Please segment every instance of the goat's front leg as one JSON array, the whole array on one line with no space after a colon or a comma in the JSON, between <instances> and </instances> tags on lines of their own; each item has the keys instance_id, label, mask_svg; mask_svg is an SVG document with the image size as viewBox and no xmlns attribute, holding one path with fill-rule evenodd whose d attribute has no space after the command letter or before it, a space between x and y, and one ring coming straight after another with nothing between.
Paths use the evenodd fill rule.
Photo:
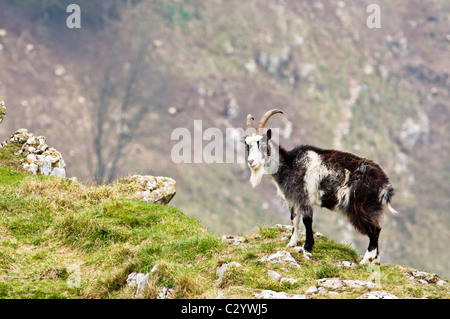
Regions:
<instances>
[{"instance_id":1,"label":"goat's front leg","mask_svg":"<svg viewBox=\"0 0 450 319\"><path fill-rule=\"evenodd\" d=\"M299 232L298 227L299 229L300 218L301 214L293 207L290 207L291 216L291 220L293 228L292 235L290 241L287 246L288 247L294 247L296 246L298 241L299 241Z\"/></svg>"}]
</instances>

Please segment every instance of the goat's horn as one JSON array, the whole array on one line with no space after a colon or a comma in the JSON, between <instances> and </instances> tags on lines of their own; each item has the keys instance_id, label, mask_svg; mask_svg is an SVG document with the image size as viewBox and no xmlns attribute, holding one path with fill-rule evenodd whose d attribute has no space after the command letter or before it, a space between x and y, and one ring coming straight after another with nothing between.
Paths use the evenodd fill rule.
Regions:
<instances>
[{"instance_id":1,"label":"goat's horn","mask_svg":"<svg viewBox=\"0 0 450 319\"><path fill-rule=\"evenodd\" d=\"M249 136L252 134L252 122L254 119L254 117L250 114L248 114L247 117L247 132Z\"/></svg>"},{"instance_id":2,"label":"goat's horn","mask_svg":"<svg viewBox=\"0 0 450 319\"><path fill-rule=\"evenodd\" d=\"M258 123L256 131L256 134L261 135L262 131L261 133L262 130L265 126L269 118L273 115L277 113L279 113L283 114L284 113L280 110L276 109L273 109L266 112Z\"/></svg>"}]
</instances>

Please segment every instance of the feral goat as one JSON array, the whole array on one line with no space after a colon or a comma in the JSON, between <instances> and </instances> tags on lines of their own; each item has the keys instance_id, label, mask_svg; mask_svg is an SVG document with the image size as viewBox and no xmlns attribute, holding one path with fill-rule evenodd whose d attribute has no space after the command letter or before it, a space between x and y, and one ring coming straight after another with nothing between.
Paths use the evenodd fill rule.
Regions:
<instances>
[{"instance_id":1,"label":"feral goat","mask_svg":"<svg viewBox=\"0 0 450 319\"><path fill-rule=\"evenodd\" d=\"M288 204L290 210L293 232L288 247L294 247L299 240L299 233L298 229L301 216L306 230L306 238L303 248L307 251L312 251L314 240L312 228L313 214L313 204L345 215L356 229L369 237L369 246L360 264L380 262L378 246L378 240L381 229L380 224L385 206L394 214L398 213L389 205L395 192L387 176L379 165L368 159L359 157L350 153L334 150L327 150L312 146L300 145L288 151L276 143L271 139L272 133L269 128L264 134L263 130L270 116L283 111L274 109L265 113L257 125L255 133L252 128L253 115L247 115L247 135L243 138L248 154L248 165L251 170L250 181L253 187L259 184L263 175L267 175L277 187L278 196Z\"/></svg>"}]
</instances>

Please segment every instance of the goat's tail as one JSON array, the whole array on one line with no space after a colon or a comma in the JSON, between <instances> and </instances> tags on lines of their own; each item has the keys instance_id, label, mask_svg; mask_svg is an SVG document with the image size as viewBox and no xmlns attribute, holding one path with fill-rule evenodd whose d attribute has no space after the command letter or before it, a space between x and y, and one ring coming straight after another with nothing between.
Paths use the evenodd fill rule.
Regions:
<instances>
[{"instance_id":1,"label":"goat's tail","mask_svg":"<svg viewBox=\"0 0 450 319\"><path fill-rule=\"evenodd\" d=\"M386 205L386 206L393 215L397 215L398 213L390 204L390 202L392 198L394 195L394 189L391 184L389 184L384 188L382 189L379 195L380 203Z\"/></svg>"}]
</instances>

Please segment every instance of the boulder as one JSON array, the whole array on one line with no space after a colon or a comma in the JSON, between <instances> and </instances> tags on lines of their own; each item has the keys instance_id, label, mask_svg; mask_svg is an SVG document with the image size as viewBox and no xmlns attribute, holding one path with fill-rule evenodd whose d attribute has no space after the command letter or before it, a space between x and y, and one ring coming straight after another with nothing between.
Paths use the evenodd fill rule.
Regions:
<instances>
[{"instance_id":1,"label":"boulder","mask_svg":"<svg viewBox=\"0 0 450 319\"><path fill-rule=\"evenodd\" d=\"M141 200L146 202L155 203L168 204L175 195L176 193L176 182L173 178L166 177L146 175L133 175L133 176L125 178L125 180L138 182L142 186L142 190L136 192L135 197Z\"/></svg>"}]
</instances>

